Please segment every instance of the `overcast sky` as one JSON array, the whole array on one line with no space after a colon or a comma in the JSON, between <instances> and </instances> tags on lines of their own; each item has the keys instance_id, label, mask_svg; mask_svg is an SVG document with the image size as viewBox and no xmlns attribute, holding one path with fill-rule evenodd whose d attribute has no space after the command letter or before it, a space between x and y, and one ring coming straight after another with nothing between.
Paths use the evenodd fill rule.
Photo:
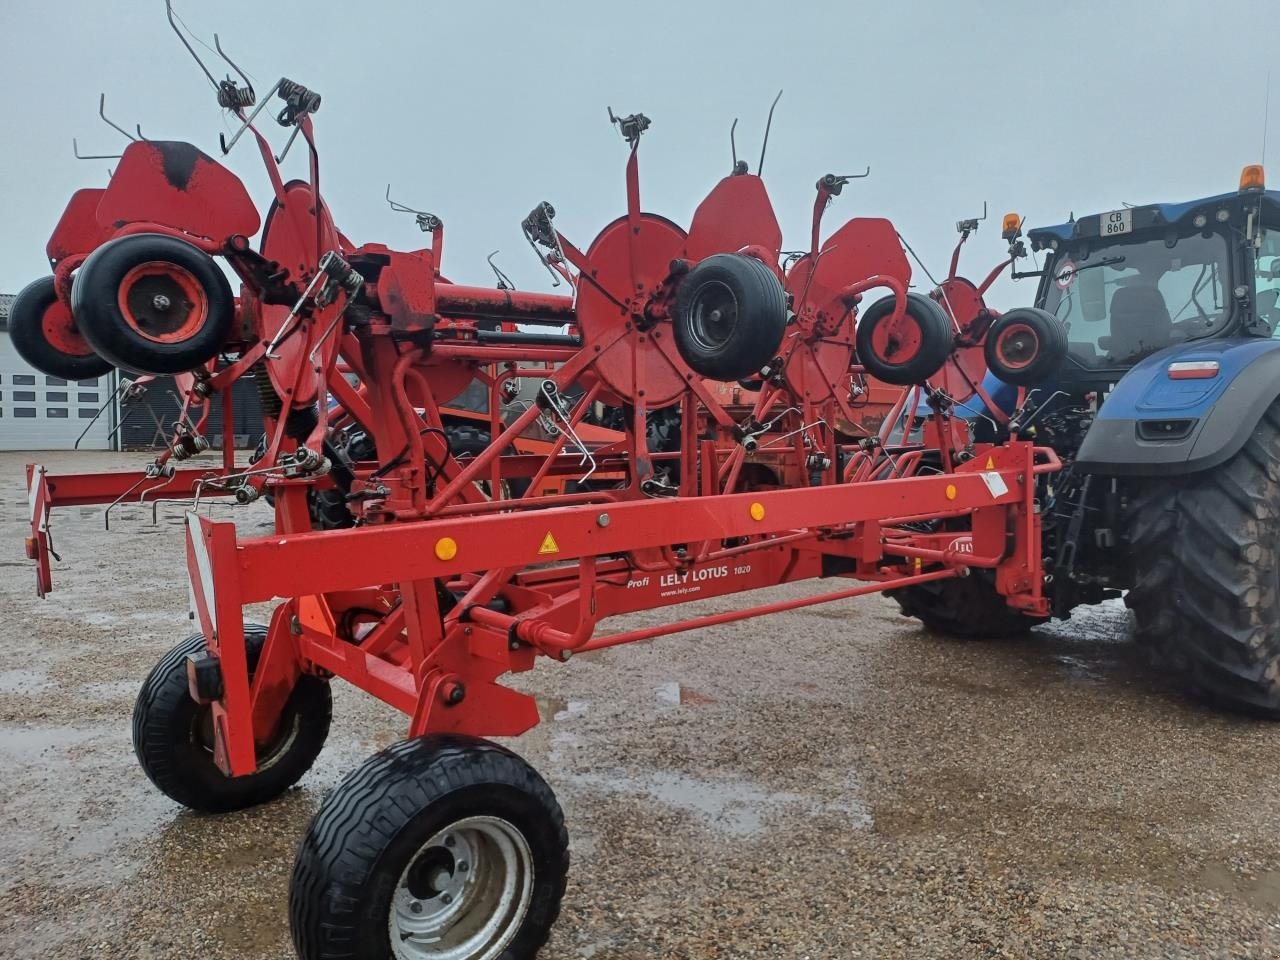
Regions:
<instances>
[{"instance_id":1,"label":"overcast sky","mask_svg":"<svg viewBox=\"0 0 1280 960\"><path fill-rule=\"evenodd\" d=\"M521 237L519 221L540 199L554 203L559 228L581 247L624 210L625 145L605 114L643 112L654 121L641 146L642 203L686 226L697 202L730 167L728 126L738 116L738 152L756 164L769 101L782 88L763 172L789 246L802 246L817 177L872 168L872 177L850 185L827 214L827 233L854 215L889 216L936 276L945 271L957 219L977 215L987 200L992 216L967 247L966 272L981 276L1000 256L999 214L1016 209L1034 226L1132 203L1185 199L1234 189L1241 165L1260 159L1268 58L1265 42L1280 26L1277 4L1184 2L965 3L954 0L884 3L647 2L643 3L414 2L313 3L176 0L175 10L210 44L214 31L264 92L283 73L323 94L317 121L324 192L342 230L356 242L376 241L407 250L423 244L411 218L388 210L382 193L442 216L446 226L445 273L457 282L491 283L484 257L491 249L520 288L547 289L550 282ZM72 136L86 152L117 153L124 140L96 119L98 93L106 92L108 116L155 139L189 140L216 156L218 131L228 128L209 87L166 24L163 0L0 0L6 149L0 151L0 290L12 292L49 270L42 248L68 197L77 187L106 185L110 162L73 159ZM256 153L246 140L227 159L265 209L269 194ZM998 287L994 307L1030 302L1035 290L1025 281ZM305 177L305 151L288 157L286 174ZM1272 157L1280 146L1280 121L1270 135ZM286 133L271 122L269 136L280 146Z\"/></svg>"}]
</instances>

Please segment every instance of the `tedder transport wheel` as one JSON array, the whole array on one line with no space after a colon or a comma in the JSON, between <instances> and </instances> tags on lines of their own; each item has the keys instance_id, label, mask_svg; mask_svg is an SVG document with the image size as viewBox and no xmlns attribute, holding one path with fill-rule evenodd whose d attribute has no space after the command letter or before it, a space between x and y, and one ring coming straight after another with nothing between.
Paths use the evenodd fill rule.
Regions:
<instances>
[{"instance_id":1,"label":"tedder transport wheel","mask_svg":"<svg viewBox=\"0 0 1280 960\"><path fill-rule=\"evenodd\" d=\"M568 866L567 838L561 810L550 788L527 763L501 746L473 737L433 734L400 742L371 757L333 790L311 822L298 851L290 890L290 919L295 946L302 960L445 960L525 960L537 954L559 912Z\"/></svg>"},{"instance_id":2,"label":"tedder transport wheel","mask_svg":"<svg viewBox=\"0 0 1280 960\"><path fill-rule=\"evenodd\" d=\"M971 569L969 576L928 582L885 592L899 603L904 615L917 618L930 630L955 639L1001 639L1022 636L1044 619L1023 614L1008 606L1003 596L998 593L991 575L985 570Z\"/></svg>"},{"instance_id":3,"label":"tedder transport wheel","mask_svg":"<svg viewBox=\"0 0 1280 960\"><path fill-rule=\"evenodd\" d=\"M779 279L770 268L755 258L737 254L715 254L700 261L681 282L677 292L673 323L677 348L689 367L699 375L726 382L754 375L778 354L787 319L786 294Z\"/></svg>"},{"instance_id":4,"label":"tedder transport wheel","mask_svg":"<svg viewBox=\"0 0 1280 960\"><path fill-rule=\"evenodd\" d=\"M215 357L230 335L235 317L235 303L228 280L211 257L188 242L164 235L138 234L114 239L95 250L78 269L72 287L72 310L82 333L98 354L120 368L146 374L170 374L190 370Z\"/></svg>"},{"instance_id":5,"label":"tedder transport wheel","mask_svg":"<svg viewBox=\"0 0 1280 960\"><path fill-rule=\"evenodd\" d=\"M1054 315L1036 308L1014 308L997 318L987 333L984 344L984 357L991 372L1003 382L1021 386L1037 385L1053 377L1068 352L1068 341L1065 325Z\"/></svg>"},{"instance_id":6,"label":"tedder transport wheel","mask_svg":"<svg viewBox=\"0 0 1280 960\"><path fill-rule=\"evenodd\" d=\"M136 702L133 719L134 750L146 776L166 795L191 809L207 812L228 812L269 801L295 784L314 762L328 735L332 705L328 682L307 674L300 677L282 712L278 731L271 743L259 747L259 769L251 776L227 778L213 762L212 708L194 702L188 691L186 657L204 648L204 636L197 634L177 645L164 656L145 680ZM246 624L245 633L250 670L254 667L266 638L266 627Z\"/></svg>"},{"instance_id":7,"label":"tedder transport wheel","mask_svg":"<svg viewBox=\"0 0 1280 960\"><path fill-rule=\"evenodd\" d=\"M47 375L68 380L92 379L109 373L113 366L98 356L80 333L69 309L57 297L54 278L48 275L27 285L15 298L11 306L9 324L11 342L18 354L29 364Z\"/></svg>"},{"instance_id":8,"label":"tedder transport wheel","mask_svg":"<svg viewBox=\"0 0 1280 960\"><path fill-rule=\"evenodd\" d=\"M857 358L867 372L876 378L893 385L911 385L921 383L938 371L950 356L954 343L954 334L950 318L940 305L926 296L912 292L907 294L907 304L902 318L895 324L892 319L897 298L891 295L878 299L858 318L855 336Z\"/></svg>"},{"instance_id":9,"label":"tedder transport wheel","mask_svg":"<svg viewBox=\"0 0 1280 960\"><path fill-rule=\"evenodd\" d=\"M1272 403L1241 450L1221 466L1183 477L1153 478L1142 485L1132 499L1128 525L1136 569L1133 587L1125 598L1135 615L1137 639L1151 645L1157 657L1182 674L1193 692L1222 707L1280 720L1280 403Z\"/></svg>"}]
</instances>

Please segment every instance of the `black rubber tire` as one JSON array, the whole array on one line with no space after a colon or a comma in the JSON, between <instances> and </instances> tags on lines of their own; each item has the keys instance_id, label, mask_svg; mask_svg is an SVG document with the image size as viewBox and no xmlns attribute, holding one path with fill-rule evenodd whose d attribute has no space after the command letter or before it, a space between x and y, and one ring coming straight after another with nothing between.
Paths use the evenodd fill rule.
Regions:
<instances>
[{"instance_id":1,"label":"black rubber tire","mask_svg":"<svg viewBox=\"0 0 1280 960\"><path fill-rule=\"evenodd\" d=\"M446 423L444 428L451 455L455 458L468 458L477 456L491 445L491 436L489 431L468 424ZM531 478L509 478L504 482L507 499L521 498L531 485ZM488 492L488 481L480 481L481 488ZM507 453L515 453L514 449L509 449Z\"/></svg>"},{"instance_id":2,"label":"black rubber tire","mask_svg":"<svg viewBox=\"0 0 1280 960\"><path fill-rule=\"evenodd\" d=\"M857 319L855 343L858 361L871 376L891 385L912 385L922 383L939 370L950 356L954 346L954 332L950 318L941 306L927 296L908 291L905 316L916 323L920 338L919 348L907 360L897 361L876 352L874 338L878 327L891 319L896 305L896 297L892 294L876 300Z\"/></svg>"},{"instance_id":3,"label":"black rubber tire","mask_svg":"<svg viewBox=\"0 0 1280 960\"><path fill-rule=\"evenodd\" d=\"M778 354L787 321L786 294L779 279L769 267L753 257L727 253L709 256L698 263L681 282L677 290L673 321L675 341L681 356L696 374L720 381L729 382L753 376Z\"/></svg>"},{"instance_id":4,"label":"black rubber tire","mask_svg":"<svg viewBox=\"0 0 1280 960\"><path fill-rule=\"evenodd\" d=\"M1052 379L1069 351L1066 326L1052 314L1036 308L1014 308L997 318L986 333L984 344L984 357L989 370L1002 382L1022 386L1033 386ZM1010 347L1016 352L1010 356Z\"/></svg>"},{"instance_id":5,"label":"black rubber tire","mask_svg":"<svg viewBox=\"0 0 1280 960\"><path fill-rule=\"evenodd\" d=\"M995 588L993 576L987 570L971 569L969 576L928 582L889 591L885 594L896 600L905 616L918 618L930 631L958 640L1005 639L1026 635L1032 627L1045 620L1026 615L1009 606Z\"/></svg>"},{"instance_id":6,"label":"black rubber tire","mask_svg":"<svg viewBox=\"0 0 1280 960\"><path fill-rule=\"evenodd\" d=\"M355 525L355 518L349 508L343 491L336 489L308 490L308 508L313 528L317 530L332 530L349 528Z\"/></svg>"},{"instance_id":7,"label":"black rubber tire","mask_svg":"<svg viewBox=\"0 0 1280 960\"><path fill-rule=\"evenodd\" d=\"M15 298L10 308L9 321L10 340L15 350L24 361L44 374L72 381L92 379L105 375L113 369L111 364L92 351L82 354L67 353L48 340L43 328L45 314L58 300L53 276L46 276L28 284Z\"/></svg>"},{"instance_id":8,"label":"black rubber tire","mask_svg":"<svg viewBox=\"0 0 1280 960\"><path fill-rule=\"evenodd\" d=\"M516 828L530 846L533 870L532 897L520 929L501 955L502 960L520 960L536 956L559 912L569 864L568 843L562 812L550 788L531 766L504 747L481 739L457 735L430 735L399 742L368 759L331 792L309 825L298 852L291 881L289 909L293 942L301 960L391 960L390 912L395 886L423 844L447 825L472 816L497 816Z\"/></svg>"},{"instance_id":9,"label":"black rubber tire","mask_svg":"<svg viewBox=\"0 0 1280 960\"><path fill-rule=\"evenodd\" d=\"M144 374L173 374L193 369L217 355L231 334L235 317L235 302L229 282L213 258L187 242L166 235L136 234L117 238L97 248L79 268L72 287L72 310L82 334L100 356L122 369ZM132 269L151 262L171 263L185 271L204 293L207 313L203 322L189 336L170 342L158 342L142 335L127 321L119 305L117 292Z\"/></svg>"},{"instance_id":10,"label":"black rubber tire","mask_svg":"<svg viewBox=\"0 0 1280 960\"><path fill-rule=\"evenodd\" d=\"M204 648L204 637L198 633L174 647L158 663L145 680L135 704L132 726L134 751L145 774L162 792L182 805L201 812L229 812L267 802L293 786L313 764L327 738L332 710L329 682L310 675L301 676L282 712L280 731L286 742L275 752L268 748L258 771L246 777L228 778L215 765L211 750L200 742L198 727L211 708L197 703L189 696L185 658ZM245 632L250 671L255 667L268 631L263 626L246 625Z\"/></svg>"},{"instance_id":11,"label":"black rubber tire","mask_svg":"<svg viewBox=\"0 0 1280 960\"><path fill-rule=\"evenodd\" d=\"M1160 664L1181 675L1191 691L1219 707L1280 720L1280 401L1269 408L1240 452L1219 467L1184 477L1154 478L1142 482L1131 499L1127 524L1135 568L1134 585L1124 598L1136 617L1136 639L1150 646Z\"/></svg>"}]
</instances>

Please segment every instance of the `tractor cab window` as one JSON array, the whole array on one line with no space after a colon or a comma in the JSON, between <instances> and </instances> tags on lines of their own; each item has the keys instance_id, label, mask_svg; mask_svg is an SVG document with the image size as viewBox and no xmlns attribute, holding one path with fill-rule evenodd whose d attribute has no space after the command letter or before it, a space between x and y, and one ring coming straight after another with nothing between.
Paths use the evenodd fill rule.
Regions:
<instances>
[{"instance_id":1,"label":"tractor cab window","mask_svg":"<svg viewBox=\"0 0 1280 960\"><path fill-rule=\"evenodd\" d=\"M1228 323L1230 281L1227 240L1220 234L1186 236L1142 235L1133 238L1078 241L1059 250L1049 269L1052 278L1044 307L1066 324L1070 359L1087 370L1127 367L1151 353L1174 343L1210 336Z\"/></svg>"},{"instance_id":2,"label":"tractor cab window","mask_svg":"<svg viewBox=\"0 0 1280 960\"><path fill-rule=\"evenodd\" d=\"M1254 273L1255 283L1254 304L1257 318L1270 329L1272 338L1280 339L1280 273L1280 230L1274 227L1265 230L1255 263Z\"/></svg>"}]
</instances>

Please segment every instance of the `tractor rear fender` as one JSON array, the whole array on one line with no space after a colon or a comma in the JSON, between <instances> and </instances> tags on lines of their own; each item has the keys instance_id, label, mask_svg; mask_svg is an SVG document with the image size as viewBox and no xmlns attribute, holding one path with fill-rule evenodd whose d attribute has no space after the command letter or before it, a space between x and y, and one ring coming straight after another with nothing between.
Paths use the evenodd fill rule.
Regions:
<instances>
[{"instance_id":1,"label":"tractor rear fender","mask_svg":"<svg viewBox=\"0 0 1280 960\"><path fill-rule=\"evenodd\" d=\"M1086 472L1107 475L1189 474L1217 467L1240 450L1267 408L1280 396L1280 341L1247 337L1179 344L1160 351L1136 364L1110 392L1079 450L1076 462ZM1170 370L1170 365L1198 363L1207 365L1200 370Z\"/></svg>"}]
</instances>

